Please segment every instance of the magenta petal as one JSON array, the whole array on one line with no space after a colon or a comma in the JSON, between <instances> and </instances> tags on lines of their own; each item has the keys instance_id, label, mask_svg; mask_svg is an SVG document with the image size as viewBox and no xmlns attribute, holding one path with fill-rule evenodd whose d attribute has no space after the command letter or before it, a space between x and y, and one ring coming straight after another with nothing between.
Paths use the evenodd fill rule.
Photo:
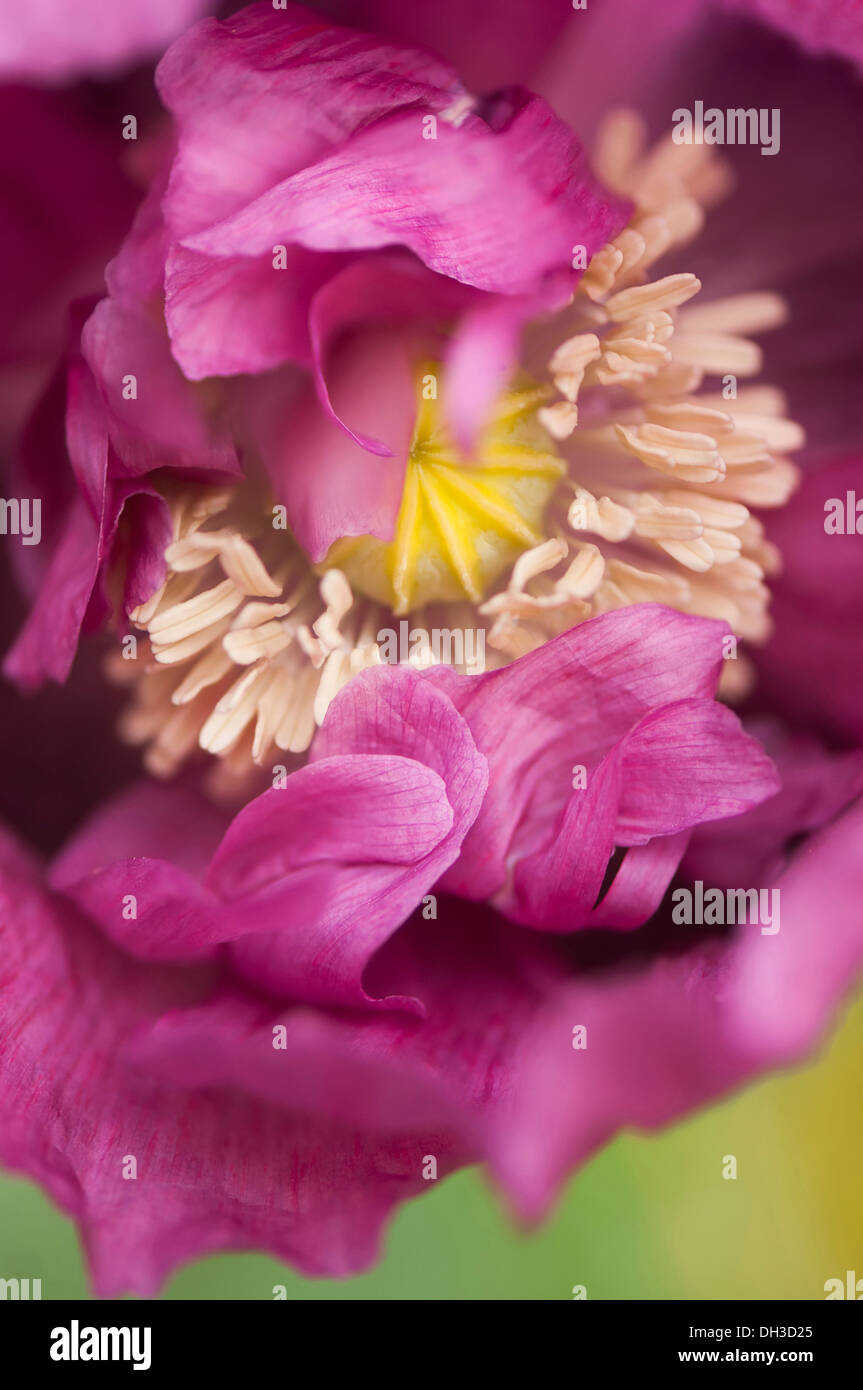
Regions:
<instances>
[{"instance_id":1,"label":"magenta petal","mask_svg":"<svg viewBox=\"0 0 863 1390\"><path fill-rule=\"evenodd\" d=\"M105 283L110 298L132 310L163 296L165 287L165 261L170 245L170 240L164 219L162 205L166 190L170 163L171 145L161 146L157 147L157 166L145 196L138 208L131 226L117 253L105 269Z\"/></svg>"},{"instance_id":2,"label":"magenta petal","mask_svg":"<svg viewBox=\"0 0 863 1390\"><path fill-rule=\"evenodd\" d=\"M269 790L237 815L214 858L205 884L227 904L233 958L242 972L275 991L315 1002L358 1004L369 1002L360 980L368 959L422 899L458 851L451 834L454 818L445 783L436 771L413 758L367 753L320 759L291 775L285 788Z\"/></svg>"},{"instance_id":3,"label":"magenta petal","mask_svg":"<svg viewBox=\"0 0 863 1390\"><path fill-rule=\"evenodd\" d=\"M12 879L16 878L36 884L41 881L43 870L39 857L5 825L0 824L0 869Z\"/></svg>"},{"instance_id":4,"label":"magenta petal","mask_svg":"<svg viewBox=\"0 0 863 1390\"><path fill-rule=\"evenodd\" d=\"M240 933L257 926L257 934L234 943L232 954L241 971L270 988L312 1001L363 1004L373 1002L362 986L362 974L370 957L424 898L455 859L485 794L488 771L467 727L446 697L411 672L387 668L360 674L339 694L311 748L311 764L288 779L286 789L268 793L240 815L241 829L229 832L207 882L223 895L234 898ZM253 833L255 825L266 831L266 813L298 818L296 868L269 887L258 886L260 873L272 874ZM307 807L305 790L332 784L334 796L327 806ZM329 857L318 858L308 842L316 827L323 840L333 839ZM286 809L294 788L302 797L296 814ZM414 1002L396 998L383 1001L390 1007L420 1007ZM284 922L288 910L303 913L299 926ZM276 866L287 849L276 845ZM344 799L355 782L356 800ZM354 807L355 824L347 813L346 806Z\"/></svg>"},{"instance_id":5,"label":"magenta petal","mask_svg":"<svg viewBox=\"0 0 863 1390\"><path fill-rule=\"evenodd\" d=\"M592 928L609 928L615 930L631 930L641 925L657 911L690 841L692 831L686 830L674 834L658 836L645 844L632 847L627 850L610 886L588 917L585 925Z\"/></svg>"},{"instance_id":6,"label":"magenta petal","mask_svg":"<svg viewBox=\"0 0 863 1390\"><path fill-rule=\"evenodd\" d=\"M5 7L0 24L0 72L4 80L37 81L43 80L62 81L85 74L109 74L162 51L168 42L207 9L208 0L149 0L143 5L107 0L78 0L74 8L56 4L55 0L29 0L26 5Z\"/></svg>"},{"instance_id":7,"label":"magenta petal","mask_svg":"<svg viewBox=\"0 0 863 1390\"><path fill-rule=\"evenodd\" d=\"M315 295L310 308L308 327L311 341L318 397L326 414L343 427L350 437L374 454L387 455L397 452L391 445L351 428L355 421L340 415L333 404L328 383L330 354L347 331L382 324L410 326L412 333L403 340L404 365L401 370L390 368L391 389L406 394L403 382L410 381L410 423L412 428L415 411L415 369L424 356L437 355L437 339L446 320L466 306L480 302L482 298L465 287L442 276L433 275L411 257L397 252L359 258L332 276ZM424 325L437 324L437 333L431 328ZM402 436L397 443L403 448L405 441Z\"/></svg>"},{"instance_id":8,"label":"magenta petal","mask_svg":"<svg viewBox=\"0 0 863 1390\"><path fill-rule=\"evenodd\" d=\"M128 1291L151 1297L177 1266L214 1251L258 1248L290 1261L307 1274L342 1276L364 1267L377 1256L381 1225L395 1204L422 1189L423 1142L401 1134L383 1138L320 1118L277 1110L230 1087L183 1090L130 1065L133 1038L167 1012L199 1002L209 988L210 969L147 966L125 959L66 908L61 914L21 878L0 880L0 1160L36 1180L79 1223L97 1295L110 1298ZM130 1156L137 1161L137 1180L123 1181Z\"/></svg>"},{"instance_id":9,"label":"magenta petal","mask_svg":"<svg viewBox=\"0 0 863 1390\"><path fill-rule=\"evenodd\" d=\"M813 836L773 886L779 892L779 930L772 936L752 928L740 948L729 987L730 1031L740 1045L749 1048L759 1063L792 1060L813 1045L842 995L848 990L863 964L863 852L863 804L859 801L837 821Z\"/></svg>"},{"instance_id":10,"label":"magenta petal","mask_svg":"<svg viewBox=\"0 0 863 1390\"><path fill-rule=\"evenodd\" d=\"M674 703L647 715L588 773L586 786L573 791L546 845L520 858L515 865L512 903L508 893L501 896L501 907L518 921L548 930L569 931L588 925L636 926L647 919L660 897L660 871L666 872L666 888L686 844L677 835L703 820L734 816L774 794L780 785L773 764L730 711L709 701L693 700ZM597 919L593 912L614 846L641 846L667 835L676 843L644 862L635 861ZM649 889L639 913L632 895L641 882Z\"/></svg>"},{"instance_id":11,"label":"magenta petal","mask_svg":"<svg viewBox=\"0 0 863 1390\"><path fill-rule=\"evenodd\" d=\"M266 371L287 361L307 363L310 355L308 321L309 305L317 287L332 271L327 258L294 246L287 250L285 268L275 269L272 257L214 259L175 245L168 254L165 269L165 312L173 355L187 378L197 381L207 377Z\"/></svg>"},{"instance_id":12,"label":"magenta petal","mask_svg":"<svg viewBox=\"0 0 863 1390\"><path fill-rule=\"evenodd\" d=\"M569 977L535 1014L521 1039L511 1040L511 1105L490 1117L487 1139L492 1170L522 1216L534 1220L544 1215L567 1175L622 1129L656 1129L728 1089L753 1070L722 1037L721 980L715 953L688 952L681 957L614 974L601 973ZM574 1029L584 1029L585 1047L575 1048Z\"/></svg>"},{"instance_id":13,"label":"magenta petal","mask_svg":"<svg viewBox=\"0 0 863 1390\"><path fill-rule=\"evenodd\" d=\"M137 1036L129 1054L137 1064L172 1084L190 1087L229 1085L280 1108L324 1115L329 1119L375 1131L421 1131L427 1134L457 1125L469 1127L469 1108L445 1074L436 1075L420 1059L399 1056L402 1048L415 1039L421 1022L403 1014L329 1015L300 1006L286 1010L258 997L231 992L198 1007L171 1013ZM276 1029L284 1030L275 1047Z\"/></svg>"},{"instance_id":14,"label":"magenta petal","mask_svg":"<svg viewBox=\"0 0 863 1390\"><path fill-rule=\"evenodd\" d=\"M128 531L123 543L126 572L124 598L131 604L150 596L164 571L164 547L167 531L165 502L145 483L133 482L108 484L103 493L98 528L84 499L76 497L68 513L64 529L42 580L37 597L20 634L4 661L4 673L24 689L35 689L47 679L65 683L74 660L81 631L101 625L110 611L109 598L98 583L104 562L116 541L119 518L128 506L140 525Z\"/></svg>"},{"instance_id":15,"label":"magenta petal","mask_svg":"<svg viewBox=\"0 0 863 1390\"><path fill-rule=\"evenodd\" d=\"M521 923L552 931L571 931L584 925L598 896L615 841L615 828L622 785L621 750L617 747L591 772L588 787L571 794L549 844L544 848L520 859L515 866L511 915Z\"/></svg>"},{"instance_id":16,"label":"magenta petal","mask_svg":"<svg viewBox=\"0 0 863 1390\"><path fill-rule=\"evenodd\" d=\"M174 538L173 518L168 503L158 492L143 488L128 495L123 509L127 525L123 537L115 537L114 557L123 564L125 575L122 604L123 613L129 613L151 598L166 578L165 552Z\"/></svg>"},{"instance_id":17,"label":"magenta petal","mask_svg":"<svg viewBox=\"0 0 863 1390\"><path fill-rule=\"evenodd\" d=\"M863 67L863 11L858 4L844 0L788 0L721 0L725 7L737 13L758 19L793 37L805 51L815 55L833 54L854 60L859 67Z\"/></svg>"},{"instance_id":18,"label":"magenta petal","mask_svg":"<svg viewBox=\"0 0 863 1390\"><path fill-rule=\"evenodd\" d=\"M532 298L501 298L485 299L462 318L447 352L444 396L448 421L457 442L464 453L469 454L478 433L487 419L496 398L512 374L517 358L521 331L536 304Z\"/></svg>"},{"instance_id":19,"label":"magenta petal","mask_svg":"<svg viewBox=\"0 0 863 1390\"><path fill-rule=\"evenodd\" d=\"M280 11L264 3L244 8L222 24L213 19L200 23L171 47L156 71L159 91L179 130L179 146L165 207L174 234L181 235L224 218L290 174L313 161L356 129L402 106L439 112L463 91L454 70L433 55L330 24L305 7L292 4Z\"/></svg>"},{"instance_id":20,"label":"magenta petal","mask_svg":"<svg viewBox=\"0 0 863 1390\"><path fill-rule=\"evenodd\" d=\"M519 92L512 100L513 114L506 124L493 130L477 117L470 117L457 129L440 120L435 141L422 138L422 111L392 115L356 133L337 151L276 185L234 216L183 241L193 249L219 256L266 254L275 244L293 242L323 250L369 249L402 244L416 253L430 268L459 281L501 293L527 293L537 289L548 274L571 266L574 245L584 245L588 259L624 224L628 208L601 192L589 171L582 147L542 100Z\"/></svg>"},{"instance_id":21,"label":"magenta petal","mask_svg":"<svg viewBox=\"0 0 863 1390\"><path fill-rule=\"evenodd\" d=\"M400 1033L397 1055L402 1064L425 1062L426 1072L456 1083L473 1108L473 1128L462 1131L480 1150L522 1214L533 1218L543 1213L564 1178L621 1127L631 1124L654 1126L667 1121L740 1079L746 1067L720 1036L716 958L695 950L676 960L619 972L578 973L563 951L542 934L505 924L485 907L444 899L433 934L416 918L384 947L369 968L369 984L379 993L400 991L424 998L427 1016L415 1031ZM573 1048L575 1027L585 1027L587 1048Z\"/></svg>"},{"instance_id":22,"label":"magenta petal","mask_svg":"<svg viewBox=\"0 0 863 1390\"><path fill-rule=\"evenodd\" d=\"M227 933L222 906L215 896L202 890L193 877L165 861L139 858L114 863L74 882L57 884L67 899L74 903L113 941L133 956L152 961L192 961L210 956Z\"/></svg>"},{"instance_id":23,"label":"magenta petal","mask_svg":"<svg viewBox=\"0 0 863 1390\"><path fill-rule=\"evenodd\" d=\"M559 32L568 30L574 19L569 5L559 5L554 0L528 5L519 2L489 4L488 0L435 0L434 6L406 5L400 0L349 0L341 8L354 21L444 55L457 69L472 92L493 92L533 72ZM587 15L577 15L576 22L583 25Z\"/></svg>"},{"instance_id":24,"label":"magenta petal","mask_svg":"<svg viewBox=\"0 0 863 1390\"><path fill-rule=\"evenodd\" d=\"M139 475L163 466L233 473L240 472L235 449L227 432L207 419L202 401L193 385L185 380L171 356L167 336L145 311L130 309L109 298L100 301L82 332L82 350L98 384L107 413L107 424L112 443L128 474ZM131 385L124 386L130 376L135 378L133 397Z\"/></svg>"},{"instance_id":25,"label":"magenta petal","mask_svg":"<svg viewBox=\"0 0 863 1390\"><path fill-rule=\"evenodd\" d=\"M193 878L201 879L227 827L229 817L192 789L177 783L169 785L143 780L108 801L80 827L55 858L51 868L50 881L53 887L62 887L104 868L114 861L142 857L168 860Z\"/></svg>"},{"instance_id":26,"label":"magenta petal","mask_svg":"<svg viewBox=\"0 0 863 1390\"><path fill-rule=\"evenodd\" d=\"M727 708L714 702L690 700L673 703L646 716L624 740L622 747L622 793L617 829L617 844L625 845L643 844L656 835L672 834L700 823L740 815L777 793L781 784L774 765L756 740L745 733L737 717Z\"/></svg>"},{"instance_id":27,"label":"magenta petal","mask_svg":"<svg viewBox=\"0 0 863 1390\"><path fill-rule=\"evenodd\" d=\"M43 581L41 590L22 630L4 661L3 668L5 675L26 690L34 690L48 678L62 683L68 676L76 652L79 635L98 571L98 537L96 527L84 502L78 499L69 513L67 524Z\"/></svg>"},{"instance_id":28,"label":"magenta petal","mask_svg":"<svg viewBox=\"0 0 863 1390\"><path fill-rule=\"evenodd\" d=\"M778 794L747 812L730 820L701 825L694 835L684 863L686 876L723 887L760 884L773 880L786 866L788 852L802 834L809 834L827 825L863 792L863 750L832 753L815 740L765 722L752 726L779 770L782 786Z\"/></svg>"},{"instance_id":29,"label":"magenta petal","mask_svg":"<svg viewBox=\"0 0 863 1390\"><path fill-rule=\"evenodd\" d=\"M125 232L140 193L122 171L116 124L107 118L101 100L90 101L80 89L53 91L5 82L0 75L0 127L9 134L0 147L0 185L5 193L0 262L0 321L4 326L0 347L0 385L4 450L26 415L50 365L65 347L70 298L102 293L105 262ZM30 6L4 5L0 21L0 51L25 24ZM78 25L71 6L54 13L58 27ZM57 229L62 227L62 254L57 254Z\"/></svg>"},{"instance_id":30,"label":"magenta petal","mask_svg":"<svg viewBox=\"0 0 863 1390\"><path fill-rule=\"evenodd\" d=\"M435 771L443 779L454 815L452 841L457 841L465 834L481 807L488 783L487 760L477 748L470 726L455 708L449 697L415 673L396 666L363 672L351 681L332 704L309 754L313 763L318 759L346 754L356 749L380 755L399 755L413 759Z\"/></svg>"},{"instance_id":31,"label":"magenta petal","mask_svg":"<svg viewBox=\"0 0 863 1390\"><path fill-rule=\"evenodd\" d=\"M277 500L285 506L291 527L303 548L315 562L323 560L332 544L341 537L370 534L391 539L402 496L406 461L416 415L416 387L408 341L400 330L370 329L347 340L330 361L328 391L331 412L352 423L350 434L325 411L311 382L300 392L299 399L286 390L281 372L255 388L252 412L254 434ZM375 453L365 446L376 442Z\"/></svg>"},{"instance_id":32,"label":"magenta petal","mask_svg":"<svg viewBox=\"0 0 863 1390\"><path fill-rule=\"evenodd\" d=\"M680 74L692 64L692 45L703 35L712 6L701 0L664 0L661 11L655 14L645 9L644 0L604 0L596 5L588 2L585 11L570 15L531 84L583 138L593 141L607 112L624 107L638 112L657 131L667 128L675 106L679 104ZM703 45L712 60L714 56L709 43Z\"/></svg>"},{"instance_id":33,"label":"magenta petal","mask_svg":"<svg viewBox=\"0 0 863 1390\"><path fill-rule=\"evenodd\" d=\"M98 810L64 847L51 866L49 883L83 910L114 941L133 955L152 960L191 960L210 953L213 944L224 939L226 933L220 901L200 888L200 880L225 828L225 816L189 788L140 782Z\"/></svg>"},{"instance_id":34,"label":"magenta petal","mask_svg":"<svg viewBox=\"0 0 863 1390\"><path fill-rule=\"evenodd\" d=\"M862 453L857 453L828 467L808 474L787 506L771 517L766 532L783 557L783 572L772 582L774 631L771 641L755 654L759 677L758 694L767 709L777 709L797 724L858 745L863 741L863 645L857 636L863 629L863 538L854 531L854 506L860 491ZM838 509L844 531L831 535L825 528ZM850 498L852 526L847 525Z\"/></svg>"},{"instance_id":35,"label":"magenta petal","mask_svg":"<svg viewBox=\"0 0 863 1390\"><path fill-rule=\"evenodd\" d=\"M107 414L96 382L86 362L76 352L69 363L67 383L67 400L65 418L66 441L71 468L80 490L90 509L93 518L101 530L103 525L109 462L109 438Z\"/></svg>"},{"instance_id":36,"label":"magenta petal","mask_svg":"<svg viewBox=\"0 0 863 1390\"><path fill-rule=\"evenodd\" d=\"M218 848L208 871L208 884L230 901L277 888L285 878L314 864L413 866L436 848L451 829L453 817L440 776L412 759L363 754L352 757L322 758L292 774L285 787L264 792L237 814Z\"/></svg>"}]
</instances>

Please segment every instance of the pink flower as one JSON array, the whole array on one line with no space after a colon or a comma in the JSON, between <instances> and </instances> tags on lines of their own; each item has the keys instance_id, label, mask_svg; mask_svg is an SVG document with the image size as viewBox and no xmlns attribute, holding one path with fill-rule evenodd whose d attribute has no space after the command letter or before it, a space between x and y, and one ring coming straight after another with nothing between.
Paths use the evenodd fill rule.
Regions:
<instances>
[{"instance_id":1,"label":"pink flower","mask_svg":"<svg viewBox=\"0 0 863 1390\"><path fill-rule=\"evenodd\" d=\"M697 66L704 7L677 0L647 35L627 0L572 17L539 5L524 43L521 12L480 5L415 12L372 0L358 9L371 32L344 28L301 6L254 5L222 23L207 18L172 43L156 73L172 131L154 142L151 187L106 275L107 297L73 308L65 402L57 380L38 404L18 452L21 488L44 494L50 557L21 563L36 602L4 668L24 691L68 676L83 631L109 630L106 670L128 693L119 728L152 775L62 810L72 834L42 862L9 835L0 853L0 1159L36 1178L81 1225L98 1293L154 1292L177 1264L211 1250L264 1247L311 1273L348 1274L375 1259L382 1224L396 1204L462 1164L483 1161L523 1218L543 1215L567 1175L622 1126L655 1127L813 1046L861 964L859 856L863 752L825 749L811 731L860 740L827 603L854 563L810 531L836 452L851 442L821 426L824 402L799 392L810 444L779 393L754 381L765 361L790 385L800 371L799 325L812 321L811 271L796 242L770 266L758 245L777 225L758 203L731 265L711 241L731 169L714 148L651 142L639 117L607 109L622 94L667 128L684 52ZM675 917L673 903L701 890L780 895L770 921ZM750 24L752 65L765 44L778 90L811 64ZM827 361L852 421L839 333L816 358L809 382ZM800 612L821 646L817 673L793 660ZM757 171L778 198L799 192L792 174ZM708 22L718 43L741 32L720 5ZM806 6L780 21L813 46ZM493 49L478 40L490 11L508 39ZM817 180L823 151L802 139L803 167ZM728 699L748 699L747 726L716 696L720 676ZM595 169L564 116L594 137ZM122 35L125 54L151 41L138 27ZM848 255L854 236L829 230L830 248ZM749 338L776 329L773 354ZM80 60L57 48L57 73ZM509 83L529 76L545 97Z\"/></svg>"}]
</instances>

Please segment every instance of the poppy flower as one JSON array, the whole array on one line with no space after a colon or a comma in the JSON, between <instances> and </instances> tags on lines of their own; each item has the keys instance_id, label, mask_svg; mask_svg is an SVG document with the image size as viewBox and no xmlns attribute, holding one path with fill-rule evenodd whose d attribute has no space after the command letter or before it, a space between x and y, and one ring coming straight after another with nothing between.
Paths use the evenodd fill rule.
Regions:
<instances>
[{"instance_id":1,"label":"poppy flower","mask_svg":"<svg viewBox=\"0 0 863 1390\"><path fill-rule=\"evenodd\" d=\"M793 552L812 505L854 449L855 400L840 366L850 338L829 334L797 394L818 260L760 253L779 223L760 203L731 246L711 228L735 200L730 152L674 140L663 103L707 33L738 42L786 91L790 72L822 65L748 22L678 0L646 39L624 0L562 19L541 5L529 44L506 6L494 50L477 42L478 6L410 18L381 0L334 19L302 6L261 4L192 26L166 49L155 78L170 124L137 216L106 271L106 296L71 306L66 397L55 378L25 429L16 467L21 494L44 499L49 554L20 564L34 604L4 666L22 692L68 678L83 633L80 665L125 691L118 730L99 729L94 760L120 744L141 748L146 777L122 779L43 857L4 832L0 969L0 1159L35 1178L79 1223L98 1293L154 1293L179 1263L217 1249L265 1248L312 1274L348 1274L376 1259L383 1223L396 1205L465 1163L484 1162L522 1218L542 1217L568 1174L623 1126L656 1127L814 1046L858 971L862 756L848 692L821 692L840 637L826 624L823 668L788 680L794 603L803 590L811 625L854 561L831 550L815 578ZM778 893L769 931L755 914L675 919L672 902L696 889L717 904ZM810 49L842 47L832 23L815 32L806 5L779 21ZM825 400L810 388L835 381L846 430L821 428ZM802 195L783 109L783 173L769 186ZM854 227L829 227L814 249L851 253ZM807 138L801 167L824 178ZM846 73L833 98L859 99ZM824 212L808 194L802 222Z\"/></svg>"}]
</instances>

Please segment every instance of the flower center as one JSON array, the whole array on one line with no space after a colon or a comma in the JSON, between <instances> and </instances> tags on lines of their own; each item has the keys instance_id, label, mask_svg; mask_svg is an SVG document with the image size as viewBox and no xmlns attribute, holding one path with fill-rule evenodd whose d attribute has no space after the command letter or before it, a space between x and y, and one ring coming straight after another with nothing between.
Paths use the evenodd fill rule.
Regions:
<instances>
[{"instance_id":1,"label":"flower center","mask_svg":"<svg viewBox=\"0 0 863 1390\"><path fill-rule=\"evenodd\" d=\"M688 272L651 278L652 265L698 234L706 207L725 191L728 175L712 146L677 147L670 138L646 151L638 120L624 112L607 122L595 161L600 177L636 204L630 224L594 257L568 309L527 333L523 373L501 396L469 459L456 448L437 397L434 364L421 372L418 410L393 540L365 536L338 540L317 572L288 532L275 529L261 498L244 486L223 491L201 488L166 492L175 522L164 585L128 617L143 633L134 662L114 653L110 673L135 691L120 728L126 740L146 746L146 765L155 775L171 776L198 747L215 756L211 787L232 797L254 790L255 765L305 752L333 697L358 671L386 660L446 660L465 673L505 665L594 614L647 600L726 621L742 641L762 642L769 634L767 577L780 562L753 510L784 505L797 479L787 455L803 443L800 428L785 418L783 397L769 387L744 384L761 370L761 350L746 337L781 323L786 309L778 296L760 291L691 307L701 283ZM743 655L724 664L724 692L731 697L745 690L750 675ZM407 614L410 641L389 641ZM435 642L435 633L480 640Z\"/></svg>"},{"instance_id":2,"label":"flower center","mask_svg":"<svg viewBox=\"0 0 863 1390\"><path fill-rule=\"evenodd\" d=\"M428 364L422 371L418 414L406 466L404 489L393 540L387 543L370 536L340 540L332 547L325 563L342 571L355 589L389 607L395 615L403 615L434 601L468 599L476 604L519 554L544 540L543 516L551 496L565 469L538 419L537 410L548 397L547 388L526 387L503 392L471 458L465 458L454 443L436 395L437 372Z\"/></svg>"}]
</instances>

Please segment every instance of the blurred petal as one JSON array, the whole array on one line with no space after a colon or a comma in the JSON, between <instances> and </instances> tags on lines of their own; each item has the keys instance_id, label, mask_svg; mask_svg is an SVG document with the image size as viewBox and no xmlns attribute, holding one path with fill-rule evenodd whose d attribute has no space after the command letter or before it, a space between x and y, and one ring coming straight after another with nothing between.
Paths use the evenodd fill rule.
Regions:
<instances>
[{"instance_id":1,"label":"blurred petal","mask_svg":"<svg viewBox=\"0 0 863 1390\"><path fill-rule=\"evenodd\" d=\"M34 690L46 679L63 682L68 675L76 652L80 631L98 572L97 529L83 501L78 498L69 513L65 529L43 581L42 587L23 629L4 661L4 674L25 689Z\"/></svg>"},{"instance_id":2,"label":"blurred petal","mask_svg":"<svg viewBox=\"0 0 863 1390\"><path fill-rule=\"evenodd\" d=\"M863 545L859 534L829 534L825 531L831 500L839 504L845 523L850 492L852 512L857 497L863 498L859 456L807 476L786 507L770 517L766 530L783 557L783 572L772 581L774 633L769 643L754 653L759 675L755 704L761 709L778 711L802 726L858 743L863 739L863 644L858 637L863 630Z\"/></svg>"},{"instance_id":3,"label":"blurred petal","mask_svg":"<svg viewBox=\"0 0 863 1390\"><path fill-rule=\"evenodd\" d=\"M144 780L138 782L102 806L78 828L56 857L51 867L50 882L53 887L60 888L92 874L115 860L136 858L169 859L191 877L201 878L227 827L229 816L192 789L177 783L166 785Z\"/></svg>"},{"instance_id":4,"label":"blurred petal","mask_svg":"<svg viewBox=\"0 0 863 1390\"><path fill-rule=\"evenodd\" d=\"M346 338L328 360L327 393L330 410L351 423L350 433L323 409L312 381L299 384L299 390L280 373L270 375L249 392L251 425L276 499L285 506L292 531L313 562L323 561L332 543L341 537L370 534L391 539L401 501L406 461L416 415L416 385L407 336L400 330L369 329ZM380 442L374 453L353 437Z\"/></svg>"},{"instance_id":5,"label":"blurred petal","mask_svg":"<svg viewBox=\"0 0 863 1390\"><path fill-rule=\"evenodd\" d=\"M478 93L490 92L517 81L526 81L567 26L582 22L583 16L574 17L569 6L551 0L525 5L522 0L447 0L436 0L434 5L405 5L399 0L338 0L337 13L342 21L389 34L402 40L442 54L452 63L470 89Z\"/></svg>"},{"instance_id":6,"label":"blurred petal","mask_svg":"<svg viewBox=\"0 0 863 1390\"><path fill-rule=\"evenodd\" d=\"M727 990L734 1035L760 1064L790 1061L811 1048L858 974L863 958L863 916L860 909L863 892L863 807L858 799L850 811L809 840L775 884L781 898L781 927L775 936L762 937L758 932L745 937Z\"/></svg>"},{"instance_id":7,"label":"blurred petal","mask_svg":"<svg viewBox=\"0 0 863 1390\"><path fill-rule=\"evenodd\" d=\"M136 0L77 0L74 7L56 4L56 0L27 0L27 4L6 6L0 24L0 75L30 81L62 81L85 74L109 73L160 52L169 41L210 6L210 0L148 0L143 6Z\"/></svg>"},{"instance_id":8,"label":"blurred petal","mask_svg":"<svg viewBox=\"0 0 863 1390\"><path fill-rule=\"evenodd\" d=\"M726 8L758 19L790 35L808 52L815 55L829 53L855 60L858 65L863 65L863 12L858 4L842 0L766 0L721 0Z\"/></svg>"},{"instance_id":9,"label":"blurred petal","mask_svg":"<svg viewBox=\"0 0 863 1390\"><path fill-rule=\"evenodd\" d=\"M256 925L258 932L233 946L232 956L244 974L280 992L315 1001L358 1004L373 1002L360 981L369 958L422 900L457 856L465 834L479 808L486 785L485 761L477 752L468 729L447 698L410 673L390 668L357 676L333 702L313 747L311 765L290 777L286 788L260 797L261 811L281 808L276 799L318 787L331 779L348 791L357 780L356 824L341 822L354 802L339 791L332 803L312 817L303 798L299 804L296 863L291 872L263 890L247 884L236 912L247 912L244 932ZM233 829L214 863L209 882L225 897L236 891L224 877L241 863ZM316 864L308 840L318 822L334 840L334 848ZM284 931L285 913L306 894L302 931ZM389 767L407 782L403 794L376 769ZM405 999L390 999L389 1006L417 1007Z\"/></svg>"},{"instance_id":10,"label":"blurred petal","mask_svg":"<svg viewBox=\"0 0 863 1390\"><path fill-rule=\"evenodd\" d=\"M750 728L761 740L780 773L782 785L777 795L732 820L704 825L694 835L683 866L688 877L724 887L767 882L781 872L801 837L824 827L863 792L863 751L831 752L814 739L772 723L752 721Z\"/></svg>"}]
</instances>

